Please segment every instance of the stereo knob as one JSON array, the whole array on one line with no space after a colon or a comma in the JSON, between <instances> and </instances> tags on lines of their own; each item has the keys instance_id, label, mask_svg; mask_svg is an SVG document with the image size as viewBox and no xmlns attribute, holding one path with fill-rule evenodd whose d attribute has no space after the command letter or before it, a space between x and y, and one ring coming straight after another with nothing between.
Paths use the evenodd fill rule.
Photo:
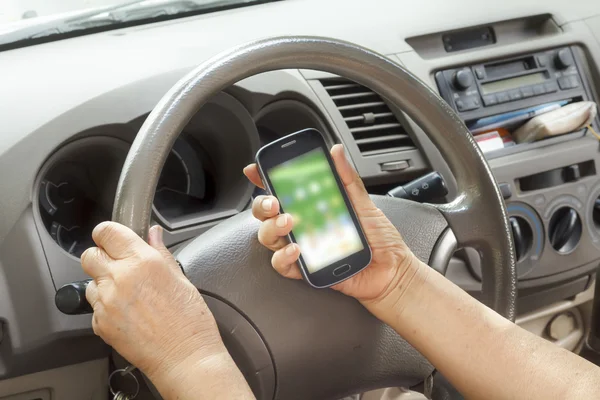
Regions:
<instances>
[{"instance_id":1,"label":"stereo knob","mask_svg":"<svg viewBox=\"0 0 600 400\"><path fill-rule=\"evenodd\" d=\"M470 87L473 83L474 79L473 80L473 75L470 69L464 68L454 73L453 82L456 88L460 90L465 90Z\"/></svg>"},{"instance_id":2,"label":"stereo knob","mask_svg":"<svg viewBox=\"0 0 600 400\"><path fill-rule=\"evenodd\" d=\"M564 49L559 50L554 59L555 64L558 69L566 69L574 64L573 56L572 55L570 49L566 48L562 48Z\"/></svg>"}]
</instances>

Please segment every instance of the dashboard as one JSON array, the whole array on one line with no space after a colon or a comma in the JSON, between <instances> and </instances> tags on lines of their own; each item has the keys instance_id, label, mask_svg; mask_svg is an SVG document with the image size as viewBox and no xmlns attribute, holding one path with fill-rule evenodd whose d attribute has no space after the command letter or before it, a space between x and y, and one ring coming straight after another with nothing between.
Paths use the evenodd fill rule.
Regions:
<instances>
[{"instance_id":1,"label":"dashboard","mask_svg":"<svg viewBox=\"0 0 600 400\"><path fill-rule=\"evenodd\" d=\"M121 168L134 137L150 111L175 82L207 58L234 45L265 36L298 34L328 36L355 42L383 54L402 65L447 100L466 124L484 116L558 100L597 101L600 88L600 5L588 1L529 3L510 1L494 5L491 13L475 1L403 3L392 0L374 1L367 16L361 1L291 0L72 38L0 53L0 82L3 88L0 107L3 132L0 153L0 380L105 357L108 349L91 334L90 316L62 316L53 305L54 292L65 283L85 279L77 258L91 243L91 230L98 222L109 219ZM248 208L253 196L260 194L240 173L262 145L301 128L314 128L322 132L331 144L342 142L370 192L380 194L434 170L444 175L452 199L456 180L425 133L402 112L369 89L344 78L313 70L280 70L248 78L224 90L196 113L177 140L163 169L154 199L153 222L165 227L165 241L172 249L205 232L220 222ZM598 141L586 128L558 137L489 153L486 157L503 191L518 248L519 312L521 316L589 292L600 257L600 157ZM577 71L578 86L558 89L541 97L529 96L487 106L485 99L452 81L460 70L477 74L479 66L532 57L531 72L543 73L536 54L547 53L551 63L566 48L573 57L572 71ZM477 253L463 248L452 258L446 276L477 298L481 292L481 268ZM476 108L464 109L462 95L482 99ZM511 82L538 84L541 75ZM479 33L466 48L464 37L467 32ZM458 7L472 11L460 15L453 12ZM516 86L496 86L508 92ZM600 131L600 120L591 122ZM301 15L303 23L291 21Z\"/></svg>"}]
</instances>

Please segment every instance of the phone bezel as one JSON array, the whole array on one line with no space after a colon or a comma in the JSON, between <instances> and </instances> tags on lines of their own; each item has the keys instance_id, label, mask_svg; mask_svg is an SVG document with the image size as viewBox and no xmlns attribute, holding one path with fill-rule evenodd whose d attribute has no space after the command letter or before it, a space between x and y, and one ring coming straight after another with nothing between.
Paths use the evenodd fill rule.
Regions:
<instances>
[{"instance_id":1,"label":"phone bezel","mask_svg":"<svg viewBox=\"0 0 600 400\"><path fill-rule=\"evenodd\" d=\"M318 288L323 288L331 286L343 281L353 276L369 265L371 258L371 251L359 220L338 174L326 143L321 133L315 129L310 128L288 135L264 146L256 153L256 161L263 183L270 194L277 197L268 173L270 169L301 155L316 149L322 149L332 171L349 213L356 228L363 246L363 249L347 257L329 265L315 272L310 273L301 254L298 261L304 279L312 286ZM347 272L339 276L334 275L333 271L347 264L351 267ZM287 238L292 242L297 243L292 231ZM280 213L286 212L280 204Z\"/></svg>"}]
</instances>

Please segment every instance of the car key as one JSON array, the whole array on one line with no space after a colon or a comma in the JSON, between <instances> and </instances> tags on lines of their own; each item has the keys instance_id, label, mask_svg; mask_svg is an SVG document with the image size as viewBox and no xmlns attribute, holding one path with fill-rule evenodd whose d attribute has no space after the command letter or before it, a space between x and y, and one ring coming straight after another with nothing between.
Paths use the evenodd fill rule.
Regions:
<instances>
[{"instance_id":1,"label":"car key","mask_svg":"<svg viewBox=\"0 0 600 400\"><path fill-rule=\"evenodd\" d=\"M140 387L137 377L132 372L138 368L131 365L125 368L119 369L112 372L109 376L108 380L108 384L110 392L113 396L113 400L132 400L137 397ZM136 386L136 390L133 395L129 395L119 390L115 392L112 385L112 380L113 376L118 373L122 376L129 375L134 381Z\"/></svg>"}]
</instances>

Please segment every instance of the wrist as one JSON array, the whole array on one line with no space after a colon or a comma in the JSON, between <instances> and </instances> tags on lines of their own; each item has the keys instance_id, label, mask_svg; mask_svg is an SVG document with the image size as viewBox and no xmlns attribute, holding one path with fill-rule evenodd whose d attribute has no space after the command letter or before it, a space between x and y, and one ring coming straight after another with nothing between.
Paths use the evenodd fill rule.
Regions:
<instances>
[{"instance_id":1,"label":"wrist","mask_svg":"<svg viewBox=\"0 0 600 400\"><path fill-rule=\"evenodd\" d=\"M247 387L246 382L224 346L222 351L209 354L205 353L197 353L191 354L180 362L168 368L158 370L148 377L152 382L165 400L176 399L181 400L221 398L226 397L228 388L238 386Z\"/></svg>"},{"instance_id":2,"label":"wrist","mask_svg":"<svg viewBox=\"0 0 600 400\"><path fill-rule=\"evenodd\" d=\"M179 327L173 327L169 332L178 332L158 341L163 344L158 349L150 364L140 368L151 380L158 379L164 375L168 375L179 374L178 370L183 366L191 363L198 364L206 360L211 360L220 357L229 356L212 315L208 312L209 318L205 321L199 321Z\"/></svg>"},{"instance_id":3,"label":"wrist","mask_svg":"<svg viewBox=\"0 0 600 400\"><path fill-rule=\"evenodd\" d=\"M426 281L430 271L430 267L418 259L412 252L410 256L405 258L400 266L396 267L396 272L388 287L377 298L361 301L364 307L368 309L371 313L381 320L389 324L392 324L401 318L404 309L414 303Z\"/></svg>"}]
</instances>

